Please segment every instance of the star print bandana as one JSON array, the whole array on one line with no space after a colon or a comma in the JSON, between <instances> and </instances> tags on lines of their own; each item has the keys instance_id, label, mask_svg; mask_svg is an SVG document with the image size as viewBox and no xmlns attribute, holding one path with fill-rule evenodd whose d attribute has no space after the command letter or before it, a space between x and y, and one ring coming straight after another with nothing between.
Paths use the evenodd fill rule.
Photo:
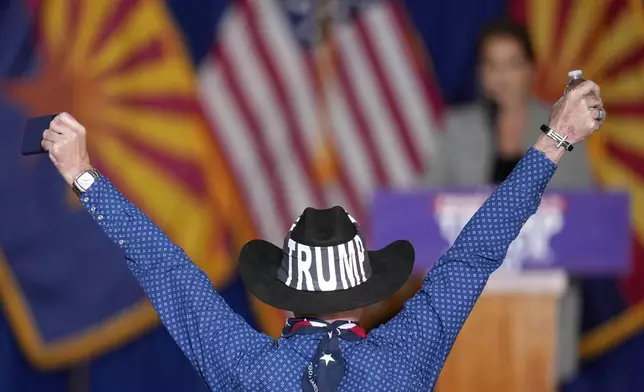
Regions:
<instances>
[{"instance_id":1,"label":"star print bandana","mask_svg":"<svg viewBox=\"0 0 644 392\"><path fill-rule=\"evenodd\" d=\"M333 392L337 390L343 377L345 364L339 346L339 338L354 341L366 338L366 331L353 322L345 321L337 321L330 323L320 320L312 319L292 318L287 321L282 333L284 337L288 337L299 334L324 334L313 358L305 370L302 380L303 392Z\"/></svg>"}]
</instances>

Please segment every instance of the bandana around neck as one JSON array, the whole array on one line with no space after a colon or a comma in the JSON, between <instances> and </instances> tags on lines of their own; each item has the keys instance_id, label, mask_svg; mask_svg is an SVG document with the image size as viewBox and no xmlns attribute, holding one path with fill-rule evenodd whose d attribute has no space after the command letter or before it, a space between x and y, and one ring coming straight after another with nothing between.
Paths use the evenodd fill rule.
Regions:
<instances>
[{"instance_id":1,"label":"bandana around neck","mask_svg":"<svg viewBox=\"0 0 644 392\"><path fill-rule=\"evenodd\" d=\"M344 374L345 364L339 348L339 338L351 341L358 341L366 338L366 331L353 322L347 321L336 321L332 323L328 323L322 320L299 318L292 318L287 320L281 336L288 338L295 335L318 334L324 334L314 356L307 366L302 379L303 392L333 392L337 390Z\"/></svg>"}]
</instances>

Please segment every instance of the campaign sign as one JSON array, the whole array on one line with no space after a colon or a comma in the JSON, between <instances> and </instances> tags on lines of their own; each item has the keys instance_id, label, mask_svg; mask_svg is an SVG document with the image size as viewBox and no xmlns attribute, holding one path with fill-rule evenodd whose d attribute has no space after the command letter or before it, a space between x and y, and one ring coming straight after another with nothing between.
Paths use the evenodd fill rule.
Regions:
<instances>
[{"instance_id":1,"label":"campaign sign","mask_svg":"<svg viewBox=\"0 0 644 392\"><path fill-rule=\"evenodd\" d=\"M614 275L627 273L630 265L631 232L630 223L629 198L626 193L618 193L566 191L552 191L545 194L537 211L526 223L516 240L511 244L502 268L514 270L547 269L563 269L573 275L582 276ZM483 190L427 190L412 192L381 192L376 195L371 212L371 248L379 248L395 240L404 239L411 241L416 250L416 272L426 272L454 242L462 229L492 192Z\"/></svg>"}]
</instances>

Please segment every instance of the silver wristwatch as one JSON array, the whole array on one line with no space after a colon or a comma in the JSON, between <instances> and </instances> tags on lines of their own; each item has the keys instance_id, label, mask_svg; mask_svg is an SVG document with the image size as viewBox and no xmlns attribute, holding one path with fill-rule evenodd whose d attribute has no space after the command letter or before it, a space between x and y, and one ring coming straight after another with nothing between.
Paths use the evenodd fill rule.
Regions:
<instances>
[{"instance_id":1,"label":"silver wristwatch","mask_svg":"<svg viewBox=\"0 0 644 392\"><path fill-rule=\"evenodd\" d=\"M86 192L95 181L100 177L100 173L95 169L90 169L79 174L74 180L72 185L72 189L76 195L80 195Z\"/></svg>"}]
</instances>

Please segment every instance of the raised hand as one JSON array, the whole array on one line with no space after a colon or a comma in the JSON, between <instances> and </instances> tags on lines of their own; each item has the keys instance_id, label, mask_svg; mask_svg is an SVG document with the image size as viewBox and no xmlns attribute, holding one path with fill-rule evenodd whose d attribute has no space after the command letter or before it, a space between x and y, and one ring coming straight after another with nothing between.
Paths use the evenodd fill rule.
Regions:
<instances>
[{"instance_id":1,"label":"raised hand","mask_svg":"<svg viewBox=\"0 0 644 392\"><path fill-rule=\"evenodd\" d=\"M548 126L561 136L566 136L566 141L572 144L579 143L586 139L595 131L601 127L606 115L600 95L600 87L592 81L584 81L555 103L550 117ZM542 151L549 159L557 164L566 150L556 147L556 142L544 134L535 144L535 148Z\"/></svg>"},{"instance_id":2,"label":"raised hand","mask_svg":"<svg viewBox=\"0 0 644 392\"><path fill-rule=\"evenodd\" d=\"M583 141L595 131L601 127L604 119L600 120L599 111L603 109L603 103L600 96L600 89L598 85L591 81L584 81L556 102L553 107L549 122L549 127L561 135L567 135L567 141L574 144Z\"/></svg>"},{"instance_id":3,"label":"raised hand","mask_svg":"<svg viewBox=\"0 0 644 392\"><path fill-rule=\"evenodd\" d=\"M43 148L47 151L51 160L67 183L71 186L76 176L92 168L87 150L86 137L86 129L73 117L67 113L62 113L53 119L48 130L44 130L42 144Z\"/></svg>"}]
</instances>

